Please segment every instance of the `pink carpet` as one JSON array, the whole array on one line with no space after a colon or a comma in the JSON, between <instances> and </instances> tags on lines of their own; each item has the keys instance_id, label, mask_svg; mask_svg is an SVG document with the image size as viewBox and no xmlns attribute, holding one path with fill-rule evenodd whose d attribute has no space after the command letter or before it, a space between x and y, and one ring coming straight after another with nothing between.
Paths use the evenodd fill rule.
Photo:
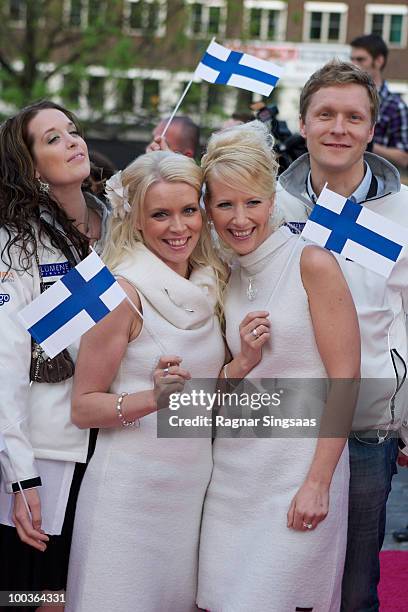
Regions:
<instances>
[{"instance_id":1,"label":"pink carpet","mask_svg":"<svg viewBox=\"0 0 408 612\"><path fill-rule=\"evenodd\" d=\"M381 577L379 587L380 608L381 612L408 612L408 551L394 551L384 551L380 553L381 571Z\"/></svg>"}]
</instances>

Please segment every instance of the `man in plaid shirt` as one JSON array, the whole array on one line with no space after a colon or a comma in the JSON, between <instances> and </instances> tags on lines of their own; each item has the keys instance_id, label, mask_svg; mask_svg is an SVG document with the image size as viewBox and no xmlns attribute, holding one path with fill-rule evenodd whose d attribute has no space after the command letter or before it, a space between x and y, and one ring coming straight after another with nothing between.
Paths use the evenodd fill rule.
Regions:
<instances>
[{"instance_id":1,"label":"man in plaid shirt","mask_svg":"<svg viewBox=\"0 0 408 612\"><path fill-rule=\"evenodd\" d=\"M351 43L352 50L351 61L362 69L370 73L376 83L380 99L380 115L376 125L372 151L402 168L408 168L408 107L398 94L391 93L382 77L382 72L386 64L388 53L388 49L381 36L370 34L355 38Z\"/></svg>"}]
</instances>

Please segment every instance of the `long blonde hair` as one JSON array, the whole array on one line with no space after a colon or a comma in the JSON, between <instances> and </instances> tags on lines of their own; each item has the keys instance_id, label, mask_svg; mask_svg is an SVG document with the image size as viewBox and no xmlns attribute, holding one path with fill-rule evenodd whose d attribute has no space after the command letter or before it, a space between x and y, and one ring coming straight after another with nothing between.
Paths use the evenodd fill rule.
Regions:
<instances>
[{"instance_id":1,"label":"long blonde hair","mask_svg":"<svg viewBox=\"0 0 408 612\"><path fill-rule=\"evenodd\" d=\"M202 171L193 160L183 155L168 151L157 151L141 155L126 168L121 174L121 182L129 204L129 212L121 215L115 215L111 218L108 238L106 242L102 257L107 266L113 269L132 251L137 243L144 243L142 232L136 229L143 219L144 209L144 202L148 189L153 185L160 182L169 183L182 182L194 188L199 198L201 193L202 181ZM190 264L193 269L211 265L217 278L217 296L220 303L222 292L226 282L227 270L225 265L213 249L206 212L200 207L203 224L199 240L190 258Z\"/></svg>"}]
</instances>

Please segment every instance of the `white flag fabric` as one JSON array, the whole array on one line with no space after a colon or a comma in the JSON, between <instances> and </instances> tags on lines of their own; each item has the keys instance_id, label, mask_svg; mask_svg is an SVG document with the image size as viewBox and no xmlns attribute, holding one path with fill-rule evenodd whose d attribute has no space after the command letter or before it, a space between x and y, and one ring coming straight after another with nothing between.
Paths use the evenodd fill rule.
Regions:
<instances>
[{"instance_id":1,"label":"white flag fabric","mask_svg":"<svg viewBox=\"0 0 408 612\"><path fill-rule=\"evenodd\" d=\"M325 187L322 191L302 232L302 236L367 268L383 276L388 278L395 264L399 259L404 248L408 243L408 230L394 222L372 211L365 207L330 190Z\"/></svg>"},{"instance_id":2,"label":"white flag fabric","mask_svg":"<svg viewBox=\"0 0 408 612\"><path fill-rule=\"evenodd\" d=\"M118 306L127 296L103 262L93 250L92 253L32 302L18 313L18 317L25 327L33 337L42 347L49 357L53 357L71 344L94 325Z\"/></svg>"},{"instance_id":3,"label":"white flag fabric","mask_svg":"<svg viewBox=\"0 0 408 612\"><path fill-rule=\"evenodd\" d=\"M6 445L4 437L0 432L0 453L5 450L6 450Z\"/></svg>"},{"instance_id":4,"label":"white flag fabric","mask_svg":"<svg viewBox=\"0 0 408 612\"><path fill-rule=\"evenodd\" d=\"M283 72L282 68L268 61L263 60L248 54L231 50L213 41L212 40L201 60L195 72L195 76L211 83L224 84L240 88L260 94L265 96L269 96L276 85Z\"/></svg>"}]
</instances>

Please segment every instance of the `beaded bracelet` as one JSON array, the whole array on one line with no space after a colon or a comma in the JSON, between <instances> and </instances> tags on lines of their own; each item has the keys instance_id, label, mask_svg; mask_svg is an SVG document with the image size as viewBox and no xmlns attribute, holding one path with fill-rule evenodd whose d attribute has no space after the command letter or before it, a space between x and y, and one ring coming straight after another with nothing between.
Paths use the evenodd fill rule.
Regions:
<instances>
[{"instance_id":1,"label":"beaded bracelet","mask_svg":"<svg viewBox=\"0 0 408 612\"><path fill-rule=\"evenodd\" d=\"M138 427L140 426L140 422L138 418L134 419L136 420L130 421L126 420L122 412L122 404L124 397L128 395L128 393L126 392L122 392L118 397L116 405L116 411L118 418L120 421L123 427L131 427L135 426Z\"/></svg>"}]
</instances>

